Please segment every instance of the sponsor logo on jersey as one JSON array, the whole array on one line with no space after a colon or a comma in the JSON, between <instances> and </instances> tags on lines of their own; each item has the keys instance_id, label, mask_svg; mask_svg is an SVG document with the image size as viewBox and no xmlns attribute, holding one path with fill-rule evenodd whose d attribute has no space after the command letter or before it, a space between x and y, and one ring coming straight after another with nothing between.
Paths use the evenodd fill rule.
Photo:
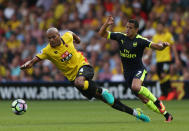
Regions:
<instances>
[{"instance_id":1,"label":"sponsor logo on jersey","mask_svg":"<svg viewBox=\"0 0 189 131\"><path fill-rule=\"evenodd\" d=\"M62 59L61 60L62 62L67 61L69 61L71 59L72 55L72 54L67 51L65 52L61 55Z\"/></svg>"},{"instance_id":2,"label":"sponsor logo on jersey","mask_svg":"<svg viewBox=\"0 0 189 131\"><path fill-rule=\"evenodd\" d=\"M121 57L125 57L130 59L131 57L131 59L136 58L136 54L131 54L129 50L125 49L124 49L123 53L122 51L120 51L120 55Z\"/></svg>"}]
</instances>

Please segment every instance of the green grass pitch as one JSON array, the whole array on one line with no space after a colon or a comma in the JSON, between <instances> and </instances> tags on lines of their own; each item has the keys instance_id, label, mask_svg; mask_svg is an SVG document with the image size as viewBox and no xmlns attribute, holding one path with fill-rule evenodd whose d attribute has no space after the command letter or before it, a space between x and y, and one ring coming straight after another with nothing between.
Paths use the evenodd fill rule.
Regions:
<instances>
[{"instance_id":1,"label":"green grass pitch","mask_svg":"<svg viewBox=\"0 0 189 131\"><path fill-rule=\"evenodd\" d=\"M145 114L149 115L151 119L151 123L145 123L140 121L129 115L122 112L116 111L100 101L82 101L27 101L28 106L28 110L24 115L18 116L14 114L11 110L11 101L0 101L0 131L189 131L189 100L176 101L164 102L168 110L172 113L174 117L174 121L170 123L165 123L163 116L155 113L150 110L137 100L121 100L126 104L132 107L138 107L142 108Z\"/></svg>"}]
</instances>

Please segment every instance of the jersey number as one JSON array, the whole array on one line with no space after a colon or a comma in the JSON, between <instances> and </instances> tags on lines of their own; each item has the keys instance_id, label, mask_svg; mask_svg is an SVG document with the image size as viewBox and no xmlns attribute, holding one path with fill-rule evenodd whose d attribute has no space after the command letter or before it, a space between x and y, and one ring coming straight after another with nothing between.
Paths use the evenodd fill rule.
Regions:
<instances>
[{"instance_id":1,"label":"jersey number","mask_svg":"<svg viewBox=\"0 0 189 131\"><path fill-rule=\"evenodd\" d=\"M143 71L137 71L139 72L135 75L138 77L142 72Z\"/></svg>"}]
</instances>

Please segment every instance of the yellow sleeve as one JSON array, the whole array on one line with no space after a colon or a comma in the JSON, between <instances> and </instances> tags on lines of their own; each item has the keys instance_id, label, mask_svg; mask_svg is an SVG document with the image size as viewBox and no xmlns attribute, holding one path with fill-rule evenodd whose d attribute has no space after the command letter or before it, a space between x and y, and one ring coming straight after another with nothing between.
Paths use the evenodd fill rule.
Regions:
<instances>
[{"instance_id":1,"label":"yellow sleeve","mask_svg":"<svg viewBox=\"0 0 189 131\"><path fill-rule=\"evenodd\" d=\"M70 31L66 32L61 38L65 41L64 42L67 44L73 43L73 36L71 32Z\"/></svg>"},{"instance_id":2,"label":"yellow sleeve","mask_svg":"<svg viewBox=\"0 0 189 131\"><path fill-rule=\"evenodd\" d=\"M71 39L73 40L73 36L71 31L67 31L69 32L66 32L66 36Z\"/></svg>"},{"instance_id":3,"label":"yellow sleeve","mask_svg":"<svg viewBox=\"0 0 189 131\"><path fill-rule=\"evenodd\" d=\"M40 53L39 52L36 56L42 60L47 59L47 54L45 50L45 48L41 50Z\"/></svg>"}]
</instances>

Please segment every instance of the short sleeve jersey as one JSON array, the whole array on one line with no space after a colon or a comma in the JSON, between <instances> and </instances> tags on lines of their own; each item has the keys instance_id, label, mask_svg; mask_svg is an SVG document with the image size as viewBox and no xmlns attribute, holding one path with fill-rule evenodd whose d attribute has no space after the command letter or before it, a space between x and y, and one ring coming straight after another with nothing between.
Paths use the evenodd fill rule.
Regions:
<instances>
[{"instance_id":1,"label":"short sleeve jersey","mask_svg":"<svg viewBox=\"0 0 189 131\"><path fill-rule=\"evenodd\" d=\"M73 41L73 37L71 33L70 32L66 32L65 34L61 36L62 41L60 46L58 46L54 48L51 47L49 43L48 44L45 48L42 49L40 53L36 55L39 58L43 60L43 59L47 59L49 60L56 65L56 67L62 71L65 77L67 77L69 81L73 81L76 78L79 68L84 65L88 65L89 64L87 60L83 55L82 53L77 51L74 46ZM63 44L63 40L65 43L66 44Z\"/></svg>"},{"instance_id":2,"label":"short sleeve jersey","mask_svg":"<svg viewBox=\"0 0 189 131\"><path fill-rule=\"evenodd\" d=\"M166 47L165 49L160 51L156 50L156 59L157 63L164 62L168 62L172 61L171 47ZM162 34L157 34L153 36L152 41L156 43L162 42L165 41L171 43L169 44L174 44L174 39L171 33L167 32L166 32Z\"/></svg>"},{"instance_id":3,"label":"short sleeve jersey","mask_svg":"<svg viewBox=\"0 0 189 131\"><path fill-rule=\"evenodd\" d=\"M152 42L138 34L134 39L130 39L127 35L119 32L110 32L109 31L107 40L108 39L116 40L118 42L119 46L120 55L124 70L125 71L132 69L135 70L135 69L144 68L144 66L142 62L142 57L144 50L146 47L150 47L151 43Z\"/></svg>"}]
</instances>

